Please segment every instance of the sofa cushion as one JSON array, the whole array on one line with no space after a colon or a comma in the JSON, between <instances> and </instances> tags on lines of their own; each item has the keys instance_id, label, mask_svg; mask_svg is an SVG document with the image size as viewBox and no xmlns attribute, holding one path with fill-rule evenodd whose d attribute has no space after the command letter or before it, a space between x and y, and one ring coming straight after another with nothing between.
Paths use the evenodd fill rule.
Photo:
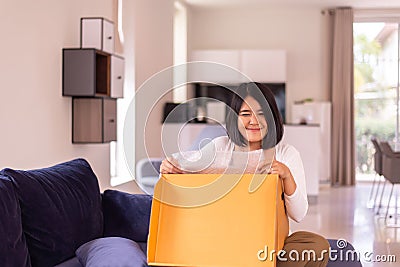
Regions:
<instances>
[{"instance_id":1,"label":"sofa cushion","mask_svg":"<svg viewBox=\"0 0 400 267\"><path fill-rule=\"evenodd\" d=\"M360 260L357 256L358 255L352 244L349 243L343 239L328 239L330 246L330 257L328 262L327 267L362 267Z\"/></svg>"},{"instance_id":2,"label":"sofa cushion","mask_svg":"<svg viewBox=\"0 0 400 267\"><path fill-rule=\"evenodd\" d=\"M137 243L143 252L147 255L147 242L137 242Z\"/></svg>"},{"instance_id":3,"label":"sofa cushion","mask_svg":"<svg viewBox=\"0 0 400 267\"><path fill-rule=\"evenodd\" d=\"M148 231L150 218L152 197L148 195L140 194L131 194L114 190L106 190L103 194L104 231L104 237L116 236L128 238L137 242L147 242Z\"/></svg>"},{"instance_id":4,"label":"sofa cushion","mask_svg":"<svg viewBox=\"0 0 400 267\"><path fill-rule=\"evenodd\" d=\"M30 267L31 265L27 246L22 228L21 213L17 198L10 180L6 177L0 176L0 243L0 260L1 266L10 267L18 266L25 267Z\"/></svg>"},{"instance_id":5,"label":"sofa cushion","mask_svg":"<svg viewBox=\"0 0 400 267\"><path fill-rule=\"evenodd\" d=\"M78 258L76 256L59 264L53 267L83 267Z\"/></svg>"},{"instance_id":6,"label":"sofa cushion","mask_svg":"<svg viewBox=\"0 0 400 267\"><path fill-rule=\"evenodd\" d=\"M145 255L136 242L128 239L117 237L110 237L106 238L102 238L94 240L84 244L77 249L76 254L81 264L86 267L106 267L110 266L115 267L142 267L147 266L146 257Z\"/></svg>"},{"instance_id":7,"label":"sofa cushion","mask_svg":"<svg viewBox=\"0 0 400 267\"><path fill-rule=\"evenodd\" d=\"M4 169L0 173L12 181L20 203L22 215L22 225L26 238L32 265L42 267L53 266L74 256L75 250L81 245L102 235L103 224L100 192L97 179L88 162L83 159L77 159L47 168L27 171Z\"/></svg>"}]
</instances>

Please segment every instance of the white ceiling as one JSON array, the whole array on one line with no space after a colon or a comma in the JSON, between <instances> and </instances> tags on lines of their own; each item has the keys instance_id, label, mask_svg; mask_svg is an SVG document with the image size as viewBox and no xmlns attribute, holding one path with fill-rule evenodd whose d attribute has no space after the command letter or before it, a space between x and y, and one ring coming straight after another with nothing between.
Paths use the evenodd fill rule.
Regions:
<instances>
[{"instance_id":1,"label":"white ceiling","mask_svg":"<svg viewBox=\"0 0 400 267\"><path fill-rule=\"evenodd\" d=\"M246 6L272 6L270 5L288 6L288 5L292 6L307 7L305 6L323 8L345 6L350 6L354 8L364 9L371 8L400 8L400 0L185 0L185 2L191 6L198 7L223 7Z\"/></svg>"}]
</instances>

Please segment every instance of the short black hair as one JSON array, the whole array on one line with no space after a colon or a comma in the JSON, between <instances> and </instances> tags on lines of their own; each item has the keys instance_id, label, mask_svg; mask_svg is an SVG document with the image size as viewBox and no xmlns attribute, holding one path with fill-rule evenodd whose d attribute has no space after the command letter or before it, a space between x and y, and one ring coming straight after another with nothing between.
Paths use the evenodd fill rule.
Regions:
<instances>
[{"instance_id":1,"label":"short black hair","mask_svg":"<svg viewBox=\"0 0 400 267\"><path fill-rule=\"evenodd\" d=\"M245 98L249 96L253 97L260 105L267 122L268 131L262 142L262 149L268 149L273 147L281 141L284 132L283 121L273 94L270 88L265 84L254 82L240 84L234 93L232 99L226 118L226 126L229 138L238 146L246 146L248 142L246 140L239 131L238 126L238 115Z\"/></svg>"}]
</instances>

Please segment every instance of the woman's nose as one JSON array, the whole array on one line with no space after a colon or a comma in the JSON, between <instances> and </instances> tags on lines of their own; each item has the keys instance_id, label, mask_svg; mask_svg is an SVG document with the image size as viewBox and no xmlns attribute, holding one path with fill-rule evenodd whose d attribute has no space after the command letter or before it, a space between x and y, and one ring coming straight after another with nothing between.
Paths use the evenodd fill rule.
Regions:
<instances>
[{"instance_id":1,"label":"woman's nose","mask_svg":"<svg viewBox=\"0 0 400 267\"><path fill-rule=\"evenodd\" d=\"M252 124L258 124L258 120L257 116L253 113L252 112L249 123Z\"/></svg>"}]
</instances>

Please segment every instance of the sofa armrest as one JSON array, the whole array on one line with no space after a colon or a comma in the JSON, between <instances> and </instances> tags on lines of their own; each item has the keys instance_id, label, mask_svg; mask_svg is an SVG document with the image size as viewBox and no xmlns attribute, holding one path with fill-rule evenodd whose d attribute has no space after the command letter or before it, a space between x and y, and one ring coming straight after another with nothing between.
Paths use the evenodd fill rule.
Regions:
<instances>
[{"instance_id":1,"label":"sofa armrest","mask_svg":"<svg viewBox=\"0 0 400 267\"><path fill-rule=\"evenodd\" d=\"M122 237L130 239L137 242L147 242L151 209L152 196L141 194L131 194L115 190L106 190L102 195L102 199L104 222L104 237Z\"/></svg>"}]
</instances>

